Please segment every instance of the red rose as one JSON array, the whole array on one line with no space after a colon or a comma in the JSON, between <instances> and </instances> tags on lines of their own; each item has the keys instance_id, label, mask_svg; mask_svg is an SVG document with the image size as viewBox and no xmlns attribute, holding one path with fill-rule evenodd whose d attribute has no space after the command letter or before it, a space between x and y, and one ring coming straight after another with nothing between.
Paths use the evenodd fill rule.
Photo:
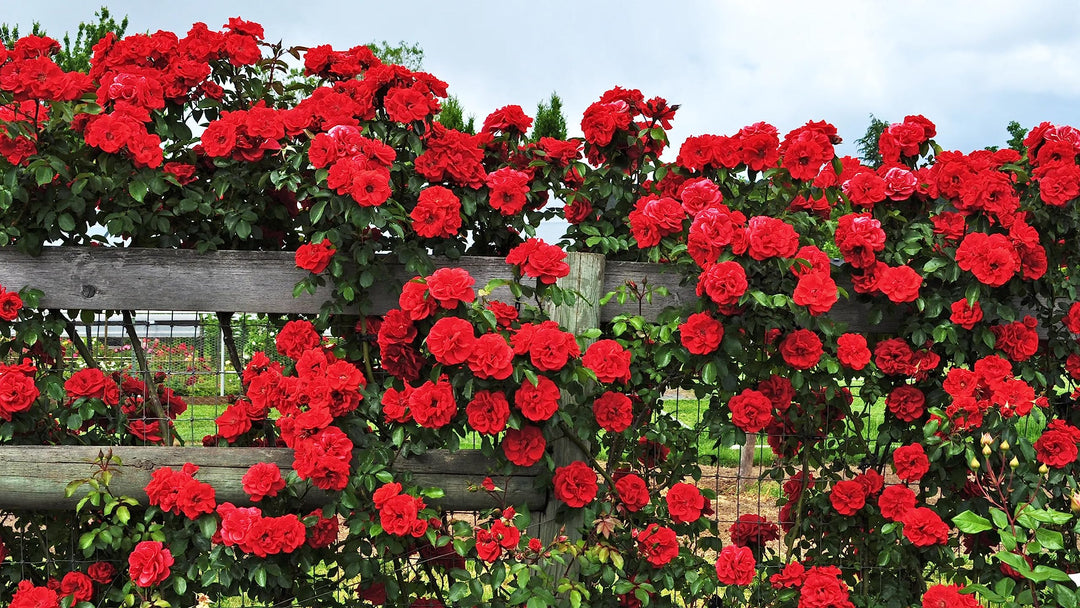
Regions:
<instances>
[{"instance_id":1,"label":"red rose","mask_svg":"<svg viewBox=\"0 0 1080 608\"><path fill-rule=\"evenodd\" d=\"M1039 342L1039 336L1035 328L1038 324L1032 316L1026 316L1022 322L1015 322L1002 325L995 325L990 328L995 337L995 348L1001 350L1013 361L1022 362L1032 357L1038 352Z\"/></svg>"},{"instance_id":2,"label":"red rose","mask_svg":"<svg viewBox=\"0 0 1080 608\"><path fill-rule=\"evenodd\" d=\"M954 584L947 585L937 584L929 587L922 597L922 608L977 608L981 606L975 594L961 594L962 588Z\"/></svg>"},{"instance_id":3,"label":"red rose","mask_svg":"<svg viewBox=\"0 0 1080 608\"><path fill-rule=\"evenodd\" d=\"M732 261L713 263L705 269L699 277L697 288L697 295L702 296L707 294L712 301L721 306L735 305L748 287L745 270L738 262Z\"/></svg>"},{"instance_id":4,"label":"red rose","mask_svg":"<svg viewBox=\"0 0 1080 608\"><path fill-rule=\"evenodd\" d=\"M559 246L546 244L542 239L530 238L525 242L512 248L506 258L506 263L517 266L523 275L538 279L543 284L554 284L558 279L569 275L569 264L565 261L566 253Z\"/></svg>"},{"instance_id":5,"label":"red rose","mask_svg":"<svg viewBox=\"0 0 1080 608\"><path fill-rule=\"evenodd\" d=\"M426 278L427 289L432 299L445 309L452 309L457 307L459 303L472 303L475 299L475 293L472 287L475 283L475 279L466 270L459 268L440 268Z\"/></svg>"},{"instance_id":6,"label":"red rose","mask_svg":"<svg viewBox=\"0 0 1080 608\"><path fill-rule=\"evenodd\" d=\"M129 556L129 573L132 581L138 586L144 588L154 586L166 580L170 575L170 569L175 561L170 551L159 541L143 541L137 544Z\"/></svg>"},{"instance_id":7,"label":"red rose","mask_svg":"<svg viewBox=\"0 0 1080 608\"><path fill-rule=\"evenodd\" d=\"M638 548L650 564L656 567L663 567L679 554L679 546L676 534L672 529L653 523L648 525L645 529L637 533L636 537Z\"/></svg>"},{"instance_id":8,"label":"red rose","mask_svg":"<svg viewBox=\"0 0 1080 608\"><path fill-rule=\"evenodd\" d=\"M18 366L6 366L0 365L0 419L10 421L13 414L28 410L39 395L39 391L31 374L23 372Z\"/></svg>"},{"instance_id":9,"label":"red rose","mask_svg":"<svg viewBox=\"0 0 1080 608\"><path fill-rule=\"evenodd\" d=\"M419 236L428 238L453 237L458 233L462 225L460 213L461 209L460 199L448 188L436 185L426 188L419 194L417 204L410 214L413 228Z\"/></svg>"},{"instance_id":10,"label":"red rose","mask_svg":"<svg viewBox=\"0 0 1080 608\"><path fill-rule=\"evenodd\" d=\"M527 377L523 379L521 386L514 394L514 402L517 407L527 419L536 422L548 420L557 411L560 391L557 385L550 379L544 376L537 376L537 384L533 384Z\"/></svg>"},{"instance_id":11,"label":"red rose","mask_svg":"<svg viewBox=\"0 0 1080 608\"><path fill-rule=\"evenodd\" d=\"M584 366L595 373L598 381L606 383L620 382L624 383L629 382L631 375L629 367L631 360L631 352L612 339L599 340L588 347L582 359Z\"/></svg>"},{"instance_id":12,"label":"red rose","mask_svg":"<svg viewBox=\"0 0 1080 608\"><path fill-rule=\"evenodd\" d=\"M779 350L785 362L794 369L802 370L809 369L817 365L823 353L821 340L815 333L807 329L799 329L787 335L779 345Z\"/></svg>"},{"instance_id":13,"label":"red rose","mask_svg":"<svg viewBox=\"0 0 1080 608\"><path fill-rule=\"evenodd\" d=\"M504 380L513 373L513 351L503 336L497 333L485 333L475 341L467 362L470 369L478 378Z\"/></svg>"},{"instance_id":14,"label":"red rose","mask_svg":"<svg viewBox=\"0 0 1080 608\"><path fill-rule=\"evenodd\" d=\"M635 512L649 504L650 500L650 495L645 481L638 475L631 473L627 473L617 479L615 485L619 498L628 511Z\"/></svg>"},{"instance_id":15,"label":"red rose","mask_svg":"<svg viewBox=\"0 0 1080 608\"><path fill-rule=\"evenodd\" d=\"M74 603L90 601L93 595L93 582L90 577L83 573L74 571L66 573L60 583L60 594L64 596L71 596Z\"/></svg>"},{"instance_id":16,"label":"red rose","mask_svg":"<svg viewBox=\"0 0 1080 608\"><path fill-rule=\"evenodd\" d=\"M720 552L715 566L719 582L726 585L738 585L742 586L749 585L753 580L756 573L756 562L751 549L747 547L742 547L732 544L724 547Z\"/></svg>"},{"instance_id":17,"label":"red rose","mask_svg":"<svg viewBox=\"0 0 1080 608\"><path fill-rule=\"evenodd\" d=\"M9 608L59 608L60 603L57 591L46 586L35 586L29 581L23 580L19 582L17 589L11 598L11 603Z\"/></svg>"},{"instance_id":18,"label":"red rose","mask_svg":"<svg viewBox=\"0 0 1080 608\"><path fill-rule=\"evenodd\" d=\"M897 303L914 302L919 296L919 289L922 285L923 277L918 272L906 265L894 267L886 267L879 272L877 288L888 297L891 302Z\"/></svg>"},{"instance_id":19,"label":"red rose","mask_svg":"<svg viewBox=\"0 0 1080 608\"><path fill-rule=\"evenodd\" d=\"M914 492L906 486L902 485L893 485L884 489L878 500L878 505L883 517L895 521L900 521L907 512L915 508L916 504L916 497Z\"/></svg>"},{"instance_id":20,"label":"red rose","mask_svg":"<svg viewBox=\"0 0 1080 608\"><path fill-rule=\"evenodd\" d=\"M777 412L784 413L790 408L792 401L795 396L795 390L790 380L784 377L775 374L758 383L756 390L766 396L771 402L774 408Z\"/></svg>"},{"instance_id":21,"label":"red rose","mask_svg":"<svg viewBox=\"0 0 1080 608\"><path fill-rule=\"evenodd\" d=\"M833 565L826 567L813 567L806 571L800 589L800 598L813 599L815 606L851 606L849 599L849 589L840 577L841 571Z\"/></svg>"},{"instance_id":22,"label":"red rose","mask_svg":"<svg viewBox=\"0 0 1080 608\"><path fill-rule=\"evenodd\" d=\"M913 482L918 482L929 469L929 462L922 445L918 443L899 447L893 452L893 461L898 477L904 481Z\"/></svg>"},{"instance_id":23,"label":"red rose","mask_svg":"<svg viewBox=\"0 0 1080 608\"><path fill-rule=\"evenodd\" d=\"M443 365L455 365L466 362L474 350L476 342L474 326L467 320L455 317L444 317L437 320L429 330L426 341L428 349L434 357L436 361Z\"/></svg>"},{"instance_id":24,"label":"red rose","mask_svg":"<svg viewBox=\"0 0 1080 608\"><path fill-rule=\"evenodd\" d=\"M866 489L860 482L853 480L846 480L835 483L830 493L830 502L839 514L849 516L854 514L864 506L867 495Z\"/></svg>"},{"instance_id":25,"label":"red rose","mask_svg":"<svg viewBox=\"0 0 1080 608\"><path fill-rule=\"evenodd\" d=\"M316 522L307 533L307 539L306 544L315 549L328 547L336 541L338 537L339 527L339 522L337 514L329 518L323 517L322 509L316 509L307 515L307 517L316 517Z\"/></svg>"},{"instance_id":26,"label":"red rose","mask_svg":"<svg viewBox=\"0 0 1080 608\"><path fill-rule=\"evenodd\" d=\"M766 428L773 419L773 402L765 395L757 390L745 389L739 394L734 396L729 400L728 405L731 415L733 424L747 433L757 433Z\"/></svg>"},{"instance_id":27,"label":"red rose","mask_svg":"<svg viewBox=\"0 0 1080 608\"><path fill-rule=\"evenodd\" d=\"M975 301L973 305L969 306L966 299L961 299L951 303L951 310L950 321L968 330L973 329L976 323L983 319L983 312L979 302Z\"/></svg>"},{"instance_id":28,"label":"red rose","mask_svg":"<svg viewBox=\"0 0 1080 608\"><path fill-rule=\"evenodd\" d=\"M530 178L529 174L510 167L502 167L487 175L485 182L489 189L489 204L503 216L513 216L521 213L528 202L527 196L530 191Z\"/></svg>"},{"instance_id":29,"label":"red rose","mask_svg":"<svg viewBox=\"0 0 1080 608\"><path fill-rule=\"evenodd\" d=\"M527 323L521 326L511 339L515 354L529 354L531 363L541 371L559 371L564 367L569 359L580 355L580 348L573 334L561 330L556 322L548 320L538 324Z\"/></svg>"},{"instance_id":30,"label":"red rose","mask_svg":"<svg viewBox=\"0 0 1080 608\"><path fill-rule=\"evenodd\" d=\"M1062 468L1076 461L1078 457L1078 450L1075 438L1065 431L1059 430L1049 430L1044 432L1034 444L1038 461L1056 468Z\"/></svg>"},{"instance_id":31,"label":"red rose","mask_svg":"<svg viewBox=\"0 0 1080 608\"><path fill-rule=\"evenodd\" d=\"M803 272L799 277L797 284L793 292L793 300L797 305L805 306L810 314L815 316L827 313L838 300L838 292L836 284L827 271Z\"/></svg>"},{"instance_id":32,"label":"red rose","mask_svg":"<svg viewBox=\"0 0 1080 608\"><path fill-rule=\"evenodd\" d=\"M307 270L315 274L320 274L327 268L336 250L331 242L326 238L317 243L308 243L300 246L295 253L295 262L297 267Z\"/></svg>"},{"instance_id":33,"label":"red rose","mask_svg":"<svg viewBox=\"0 0 1080 608\"><path fill-rule=\"evenodd\" d=\"M735 546L760 548L766 544L779 538L779 530L777 525L756 514L742 514L731 526L729 530L732 542Z\"/></svg>"},{"instance_id":34,"label":"red rose","mask_svg":"<svg viewBox=\"0 0 1080 608\"><path fill-rule=\"evenodd\" d=\"M684 324L679 325L680 340L682 344L691 354L706 355L716 351L720 344L724 334L724 329L721 323L713 318L708 312L691 313Z\"/></svg>"},{"instance_id":35,"label":"red rose","mask_svg":"<svg viewBox=\"0 0 1080 608\"><path fill-rule=\"evenodd\" d=\"M108 562L99 561L91 564L87 569L87 574L96 582L103 585L111 582L117 573L117 569L113 564Z\"/></svg>"},{"instance_id":36,"label":"red rose","mask_svg":"<svg viewBox=\"0 0 1080 608\"><path fill-rule=\"evenodd\" d=\"M105 390L105 384L108 380L100 369L94 368L84 368L76 372L64 382L64 387L65 391L70 399L74 399L86 397L93 398L100 398L104 396Z\"/></svg>"},{"instance_id":37,"label":"red rose","mask_svg":"<svg viewBox=\"0 0 1080 608\"><path fill-rule=\"evenodd\" d=\"M253 502L259 502L262 498L276 496L280 490L284 489L286 485L279 468L276 464L263 462L252 465L242 478L242 488L251 498Z\"/></svg>"},{"instance_id":38,"label":"red rose","mask_svg":"<svg viewBox=\"0 0 1080 608\"><path fill-rule=\"evenodd\" d=\"M452 387L444 375L436 382L427 381L409 393L408 406L414 420L420 425L427 428L440 428L450 423L457 411L457 406Z\"/></svg>"},{"instance_id":39,"label":"red rose","mask_svg":"<svg viewBox=\"0 0 1080 608\"><path fill-rule=\"evenodd\" d=\"M992 287L1000 287L1010 280L1020 269L1021 261L1013 245L1005 235L974 232L966 235L957 249L955 255L956 262L961 269L970 272L981 282Z\"/></svg>"},{"instance_id":40,"label":"red rose","mask_svg":"<svg viewBox=\"0 0 1080 608\"><path fill-rule=\"evenodd\" d=\"M849 368L857 371L862 369L869 363L871 356L865 337L859 334L846 333L837 338L837 356L841 364Z\"/></svg>"},{"instance_id":41,"label":"red rose","mask_svg":"<svg viewBox=\"0 0 1080 608\"><path fill-rule=\"evenodd\" d=\"M424 320L433 314L439 305L429 293L426 282L419 277L415 277L402 286L398 301L400 309L405 312L412 321Z\"/></svg>"},{"instance_id":42,"label":"red rose","mask_svg":"<svg viewBox=\"0 0 1080 608\"><path fill-rule=\"evenodd\" d=\"M397 494L383 501L381 507L377 507L379 511L380 524L387 533L398 536L412 536L417 537L422 536L427 527L425 520L418 519L418 513L424 506L423 500L406 494ZM424 527L420 534L415 534L419 527Z\"/></svg>"},{"instance_id":43,"label":"red rose","mask_svg":"<svg viewBox=\"0 0 1080 608\"><path fill-rule=\"evenodd\" d=\"M914 359L914 352L903 338L891 338L880 342L874 348L874 361L876 365L885 375L912 375L916 370Z\"/></svg>"},{"instance_id":44,"label":"red rose","mask_svg":"<svg viewBox=\"0 0 1080 608\"><path fill-rule=\"evenodd\" d=\"M0 287L0 319L7 321L14 321L18 316L19 312L23 306L23 302L17 292L5 291L3 287Z\"/></svg>"},{"instance_id":45,"label":"red rose","mask_svg":"<svg viewBox=\"0 0 1080 608\"><path fill-rule=\"evenodd\" d=\"M798 243L799 235L791 225L779 219L767 216L756 216L750 218L747 225L748 253L754 259L760 261L775 257L790 258L795 255L799 247Z\"/></svg>"},{"instance_id":46,"label":"red rose","mask_svg":"<svg viewBox=\"0 0 1080 608\"><path fill-rule=\"evenodd\" d=\"M607 391L595 400L593 404L593 412L598 425L606 431L617 433L624 431L629 427L633 419L633 409L631 399L624 394Z\"/></svg>"},{"instance_id":47,"label":"red rose","mask_svg":"<svg viewBox=\"0 0 1080 608\"><path fill-rule=\"evenodd\" d=\"M519 429L508 429L501 444L502 449L508 460L516 465L526 467L536 464L543 456L546 446L546 441L539 426L526 425Z\"/></svg>"},{"instance_id":48,"label":"red rose","mask_svg":"<svg viewBox=\"0 0 1080 608\"><path fill-rule=\"evenodd\" d=\"M915 545L921 547L947 543L948 539L949 527L934 511L926 507L918 507L908 511L901 520L904 526L904 536Z\"/></svg>"},{"instance_id":49,"label":"red rose","mask_svg":"<svg viewBox=\"0 0 1080 608\"><path fill-rule=\"evenodd\" d=\"M892 390L886 400L888 408L898 419L907 422L912 422L919 419L924 414L925 396L921 390L911 385L902 385Z\"/></svg>"},{"instance_id":50,"label":"red rose","mask_svg":"<svg viewBox=\"0 0 1080 608\"><path fill-rule=\"evenodd\" d=\"M693 484L680 482L673 485L666 495L665 500L673 522L678 523L691 523L699 519L706 502L699 489Z\"/></svg>"},{"instance_id":51,"label":"red rose","mask_svg":"<svg viewBox=\"0 0 1080 608\"><path fill-rule=\"evenodd\" d=\"M555 497L571 507L580 508L591 502L596 496L598 489L596 472L584 462L575 461L567 465L556 469L553 480Z\"/></svg>"},{"instance_id":52,"label":"red rose","mask_svg":"<svg viewBox=\"0 0 1080 608\"><path fill-rule=\"evenodd\" d=\"M475 393L472 400L466 405L466 412L469 426L479 433L486 434L496 434L504 430L510 414L508 401L502 392L480 390Z\"/></svg>"},{"instance_id":53,"label":"red rose","mask_svg":"<svg viewBox=\"0 0 1080 608\"><path fill-rule=\"evenodd\" d=\"M279 353L296 361L307 350L321 346L321 337L315 330L311 322L304 320L294 320L286 323L278 333L275 343Z\"/></svg>"}]
</instances>

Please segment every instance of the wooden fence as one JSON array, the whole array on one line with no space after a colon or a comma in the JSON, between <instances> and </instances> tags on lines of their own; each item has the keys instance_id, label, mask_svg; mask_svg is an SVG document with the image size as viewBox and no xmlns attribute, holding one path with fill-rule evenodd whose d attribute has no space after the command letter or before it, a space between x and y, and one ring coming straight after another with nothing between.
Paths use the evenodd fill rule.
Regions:
<instances>
[{"instance_id":1,"label":"wooden fence","mask_svg":"<svg viewBox=\"0 0 1080 608\"><path fill-rule=\"evenodd\" d=\"M48 248L37 258L12 250L0 250L0 284L10 291L29 286L45 293L38 305L44 309L183 311L224 311L254 313L316 313L329 296L329 288L293 298L293 288L308 272L296 268L292 252L194 251L108 248ZM602 307L597 303L601 296L630 282L666 288L670 295L639 304L642 315L653 319L663 308L697 300L693 285L680 285L680 277L670 267L654 264L608 261L596 254L572 253L569 258L572 273L559 283L585 295L572 306L548 311L568 330L577 333L624 313L638 314L639 303L629 299L622 305L614 299ZM285 468L291 467L292 451L284 448L111 447L124 463L113 490L146 502L144 487L153 468L193 463L200 466L200 478L214 485L219 499L245 502L239 479L251 464L272 461ZM64 488L71 479L90 476L101 447L0 446L0 508L68 508L78 497L64 500ZM399 471L412 471L420 484L442 486L447 494L439 503L448 510L475 510L494 506L486 493L467 490L488 475L489 463L477 452L434 451L396 465ZM524 502L534 511L551 510L554 503L534 482L538 470L534 467L501 482L508 488L510 502ZM495 279L512 279L511 269L502 258L468 257L438 264L467 269L480 287ZM413 276L400 266L393 271L397 282L369 295L377 315L397 306L397 287ZM849 323L854 331L868 329L863 306L844 301L829 314L832 319ZM554 441L556 463L578 458L569 441ZM501 287L492 297L512 300L508 290ZM317 502L320 496L314 493L309 500Z\"/></svg>"}]
</instances>

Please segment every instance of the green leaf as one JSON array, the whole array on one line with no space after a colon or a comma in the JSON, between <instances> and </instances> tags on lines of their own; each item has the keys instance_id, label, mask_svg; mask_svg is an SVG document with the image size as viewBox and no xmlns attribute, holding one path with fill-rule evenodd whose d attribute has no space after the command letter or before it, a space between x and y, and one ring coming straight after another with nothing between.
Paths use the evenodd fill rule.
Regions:
<instances>
[{"instance_id":1,"label":"green leaf","mask_svg":"<svg viewBox=\"0 0 1080 608\"><path fill-rule=\"evenodd\" d=\"M217 529L217 518L213 515L204 515L198 519L198 524L202 535L206 538L212 538Z\"/></svg>"},{"instance_id":2,"label":"green leaf","mask_svg":"<svg viewBox=\"0 0 1080 608\"><path fill-rule=\"evenodd\" d=\"M57 219L58 226L65 232L71 232L75 230L76 224L75 219L68 213L61 213Z\"/></svg>"},{"instance_id":3,"label":"green leaf","mask_svg":"<svg viewBox=\"0 0 1080 608\"><path fill-rule=\"evenodd\" d=\"M1069 513L1062 512L1048 509L1030 510L1024 511L1032 518L1040 522L1061 525L1068 523L1074 517Z\"/></svg>"},{"instance_id":4,"label":"green leaf","mask_svg":"<svg viewBox=\"0 0 1080 608\"><path fill-rule=\"evenodd\" d=\"M1044 548L1051 551L1063 550L1063 536L1061 532L1044 528L1035 530L1035 537Z\"/></svg>"},{"instance_id":5,"label":"green leaf","mask_svg":"<svg viewBox=\"0 0 1080 608\"><path fill-rule=\"evenodd\" d=\"M133 199L138 202L143 202L148 191L148 187L147 184L139 180L134 180L128 183L128 192Z\"/></svg>"},{"instance_id":6,"label":"green leaf","mask_svg":"<svg viewBox=\"0 0 1080 608\"><path fill-rule=\"evenodd\" d=\"M942 258L932 258L925 263L922 268L923 275L929 274L947 265L948 261Z\"/></svg>"},{"instance_id":7,"label":"green leaf","mask_svg":"<svg viewBox=\"0 0 1080 608\"><path fill-rule=\"evenodd\" d=\"M993 528L989 520L968 510L955 516L952 520L955 526L962 532L970 534L976 534Z\"/></svg>"},{"instance_id":8,"label":"green leaf","mask_svg":"<svg viewBox=\"0 0 1080 608\"><path fill-rule=\"evenodd\" d=\"M997 508L991 508L990 511L991 516L996 527L1000 529L1009 527L1006 513Z\"/></svg>"}]
</instances>

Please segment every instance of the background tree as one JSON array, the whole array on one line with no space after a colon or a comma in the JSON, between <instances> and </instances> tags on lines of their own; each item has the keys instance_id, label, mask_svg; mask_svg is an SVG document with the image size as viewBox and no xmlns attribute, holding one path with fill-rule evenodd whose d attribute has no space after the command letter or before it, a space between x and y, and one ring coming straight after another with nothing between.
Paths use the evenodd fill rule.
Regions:
<instances>
[{"instance_id":1,"label":"background tree","mask_svg":"<svg viewBox=\"0 0 1080 608\"><path fill-rule=\"evenodd\" d=\"M471 134L475 134L475 116L470 114L466 117L462 106L459 99L455 96L451 95L443 102L441 111L436 117L436 121L448 128Z\"/></svg>"},{"instance_id":2,"label":"background tree","mask_svg":"<svg viewBox=\"0 0 1080 608\"><path fill-rule=\"evenodd\" d=\"M855 140L856 148L863 163L874 168L879 167L882 163L882 158L879 149L879 140L883 132L890 125L887 121L879 119L870 113L870 122L864 135L860 139Z\"/></svg>"},{"instance_id":3,"label":"background tree","mask_svg":"<svg viewBox=\"0 0 1080 608\"><path fill-rule=\"evenodd\" d=\"M123 37L128 25L128 19L126 15L119 23L114 19L107 7L103 6L93 14L97 21L80 23L73 42L69 33L65 33L62 39L62 48L55 58L55 62L66 71L78 71L85 72L89 70L94 44L110 31L118 37ZM19 25L0 24L0 41L10 49L20 36ZM36 20L32 25L30 35L45 36L46 32Z\"/></svg>"},{"instance_id":4,"label":"background tree","mask_svg":"<svg viewBox=\"0 0 1080 608\"><path fill-rule=\"evenodd\" d=\"M562 110L562 103L557 93L553 92L547 104L543 101L538 103L536 117L530 141L537 141L542 137L550 137L562 140L566 139L567 134L566 119Z\"/></svg>"},{"instance_id":5,"label":"background tree","mask_svg":"<svg viewBox=\"0 0 1080 608\"><path fill-rule=\"evenodd\" d=\"M392 45L385 40L369 42L367 45L376 56L384 62L401 65L413 71L422 71L424 51L418 42L409 43L404 41L399 41L396 45Z\"/></svg>"}]
</instances>

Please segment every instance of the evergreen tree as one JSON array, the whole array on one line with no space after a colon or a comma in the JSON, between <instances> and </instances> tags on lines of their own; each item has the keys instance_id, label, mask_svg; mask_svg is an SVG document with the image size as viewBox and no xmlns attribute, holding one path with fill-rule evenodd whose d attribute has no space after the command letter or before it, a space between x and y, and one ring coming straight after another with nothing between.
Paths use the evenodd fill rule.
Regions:
<instances>
[{"instance_id":1,"label":"evergreen tree","mask_svg":"<svg viewBox=\"0 0 1080 608\"><path fill-rule=\"evenodd\" d=\"M62 39L62 47L54 59L58 66L67 71L88 71L93 53L92 47L110 31L118 37L122 37L128 26L128 20L126 16L118 23L112 16L107 7L103 6L93 14L97 22L80 22L73 42L69 33L65 33ZM11 48L16 40L21 37L18 25L9 25L5 23L0 25L0 40L6 47ZM30 35L43 36L48 35L36 20L32 25Z\"/></svg>"},{"instance_id":2,"label":"evergreen tree","mask_svg":"<svg viewBox=\"0 0 1080 608\"><path fill-rule=\"evenodd\" d=\"M550 137L562 140L566 139L567 133L566 120L562 110L562 103L557 93L553 92L548 102L539 102L530 141L536 142L542 137Z\"/></svg>"},{"instance_id":3,"label":"evergreen tree","mask_svg":"<svg viewBox=\"0 0 1080 608\"><path fill-rule=\"evenodd\" d=\"M889 126L888 122L877 118L872 114L870 114L870 122L863 137L855 141L856 148L863 163L875 169L881 165L883 161L879 149L879 140L885 129Z\"/></svg>"},{"instance_id":4,"label":"evergreen tree","mask_svg":"<svg viewBox=\"0 0 1080 608\"><path fill-rule=\"evenodd\" d=\"M1023 154L1025 151L1023 141L1029 131L1024 128L1016 121L1010 121L1007 126L1007 130L1011 137L1007 142L1007 145L1011 148Z\"/></svg>"},{"instance_id":5,"label":"evergreen tree","mask_svg":"<svg viewBox=\"0 0 1080 608\"><path fill-rule=\"evenodd\" d=\"M408 43L402 40L394 46L384 40L371 42L366 44L376 56L385 63L401 65L413 71L421 71L423 64L424 52L419 43Z\"/></svg>"},{"instance_id":6,"label":"evergreen tree","mask_svg":"<svg viewBox=\"0 0 1080 608\"><path fill-rule=\"evenodd\" d=\"M471 134L475 134L475 116L471 114L466 118L462 107L457 97L451 95L443 102L441 111L436 117L436 121L448 128Z\"/></svg>"}]
</instances>

